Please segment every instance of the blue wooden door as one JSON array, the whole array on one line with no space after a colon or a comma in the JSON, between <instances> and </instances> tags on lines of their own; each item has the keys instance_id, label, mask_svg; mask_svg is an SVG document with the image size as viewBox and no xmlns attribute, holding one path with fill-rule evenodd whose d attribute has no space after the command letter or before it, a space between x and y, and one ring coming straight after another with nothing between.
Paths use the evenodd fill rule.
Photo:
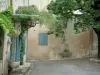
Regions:
<instances>
[{"instance_id":1,"label":"blue wooden door","mask_svg":"<svg viewBox=\"0 0 100 75\"><path fill-rule=\"evenodd\" d=\"M11 60L14 61L14 36L12 36L11 41L12 42L11 46L10 57Z\"/></svg>"},{"instance_id":2,"label":"blue wooden door","mask_svg":"<svg viewBox=\"0 0 100 75\"><path fill-rule=\"evenodd\" d=\"M19 61L20 57L20 44L19 37L20 36L16 37L16 62Z\"/></svg>"}]
</instances>

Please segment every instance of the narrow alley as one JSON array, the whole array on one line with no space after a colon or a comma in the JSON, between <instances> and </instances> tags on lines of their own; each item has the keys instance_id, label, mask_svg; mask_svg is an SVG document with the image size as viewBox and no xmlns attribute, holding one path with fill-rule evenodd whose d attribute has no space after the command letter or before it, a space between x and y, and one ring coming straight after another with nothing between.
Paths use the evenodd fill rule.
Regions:
<instances>
[{"instance_id":1,"label":"narrow alley","mask_svg":"<svg viewBox=\"0 0 100 75\"><path fill-rule=\"evenodd\" d=\"M100 75L100 0L0 0L0 75Z\"/></svg>"}]
</instances>

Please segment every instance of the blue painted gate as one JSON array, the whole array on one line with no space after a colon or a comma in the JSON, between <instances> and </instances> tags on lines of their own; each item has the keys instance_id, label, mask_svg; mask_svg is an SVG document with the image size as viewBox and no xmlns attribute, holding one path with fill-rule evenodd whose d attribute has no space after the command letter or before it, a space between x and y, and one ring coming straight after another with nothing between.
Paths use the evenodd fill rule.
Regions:
<instances>
[{"instance_id":1,"label":"blue painted gate","mask_svg":"<svg viewBox=\"0 0 100 75\"><path fill-rule=\"evenodd\" d=\"M15 42L15 37L12 37L11 40L12 44L11 45L11 53L10 51L11 55L10 53L10 58L13 62L14 61L18 62L20 59L20 52L21 44L19 36L17 36L16 39L16 50L14 44L15 44L14 40ZM24 55L26 55L27 45L27 39L25 35L24 37L24 41L25 39L24 44ZM16 55L14 55L15 53L15 49L16 51Z\"/></svg>"}]
</instances>

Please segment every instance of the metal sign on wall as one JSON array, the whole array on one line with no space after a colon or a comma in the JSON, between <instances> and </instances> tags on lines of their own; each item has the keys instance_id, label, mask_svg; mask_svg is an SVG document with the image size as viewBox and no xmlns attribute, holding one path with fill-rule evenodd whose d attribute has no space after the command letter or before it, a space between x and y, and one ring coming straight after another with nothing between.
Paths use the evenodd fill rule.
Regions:
<instances>
[{"instance_id":1,"label":"metal sign on wall","mask_svg":"<svg viewBox=\"0 0 100 75\"><path fill-rule=\"evenodd\" d=\"M0 0L0 12L6 9L6 7L7 9L10 3L10 0Z\"/></svg>"}]
</instances>

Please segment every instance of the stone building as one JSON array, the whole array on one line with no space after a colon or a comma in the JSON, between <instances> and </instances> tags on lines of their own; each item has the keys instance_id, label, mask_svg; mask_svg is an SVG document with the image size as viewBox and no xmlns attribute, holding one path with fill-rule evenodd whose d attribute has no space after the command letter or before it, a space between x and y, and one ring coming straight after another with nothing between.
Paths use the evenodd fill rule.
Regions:
<instances>
[{"instance_id":1,"label":"stone building","mask_svg":"<svg viewBox=\"0 0 100 75\"><path fill-rule=\"evenodd\" d=\"M60 55L59 54L63 52L64 52L65 48L66 49L70 52L71 52L72 55L71 58L75 58L88 57L89 55L89 48L90 48L92 43L91 39L92 35L91 36L91 31L81 32L83 33L75 34L75 33L73 29L73 22L71 21L69 21L68 24L66 31L65 38L64 42L61 41L64 41L60 38L57 38L56 36L52 34L53 35L48 35L47 32L49 31L45 26L41 27L38 24L36 27L32 28L29 29L28 34L28 50L27 54L28 52L27 57L28 59L43 60L57 60L62 59Z\"/></svg>"},{"instance_id":2,"label":"stone building","mask_svg":"<svg viewBox=\"0 0 100 75\"><path fill-rule=\"evenodd\" d=\"M66 40L65 38L65 43L62 42L62 38L57 38L55 35L51 34L53 35L49 35L46 33L50 30L44 26L40 27L40 25L38 25L35 27L29 29L28 32L28 43L27 41L28 46L26 51L27 59L31 59L46 60L56 60L61 59L61 56L58 54L64 52L65 48L66 49L73 55L70 57L74 58L73 57L77 58L86 57L93 56L97 54L97 50L98 49L94 50L94 45L97 49L96 45L97 47L97 45L94 40L95 39L93 35L94 35L93 31L91 30L77 34L75 34L74 29L74 23L71 19L69 22L68 20L68 25L66 29L66 35L65 33ZM52 0L18 0L14 0L14 5L15 9L14 9L15 11L18 7L19 6L24 6L33 5L33 4L37 6L40 9L38 10L42 10L46 9L47 4ZM93 42L93 46L92 44Z\"/></svg>"},{"instance_id":3,"label":"stone building","mask_svg":"<svg viewBox=\"0 0 100 75\"><path fill-rule=\"evenodd\" d=\"M28 43L27 58L30 59L45 60L57 60L61 59L61 55L60 57L59 53L64 52L65 49L69 50L70 53L71 51L72 56L70 57L74 58L72 57L77 58L86 57L90 56L90 52L89 48L90 50L92 43L92 34L91 30L77 34L75 34L74 27L74 22L73 20L69 20L67 25L68 25L66 29L65 39L65 43L62 43L62 39L61 38L57 38L56 36L52 34L53 35L49 35L46 33L50 30L44 26L40 27L38 24L36 27L32 28L29 29L28 34ZM31 4L32 4L36 5L40 10L44 9L42 10L46 9L47 4L51 1L49 0L38 0L32 1L30 0Z\"/></svg>"}]
</instances>

